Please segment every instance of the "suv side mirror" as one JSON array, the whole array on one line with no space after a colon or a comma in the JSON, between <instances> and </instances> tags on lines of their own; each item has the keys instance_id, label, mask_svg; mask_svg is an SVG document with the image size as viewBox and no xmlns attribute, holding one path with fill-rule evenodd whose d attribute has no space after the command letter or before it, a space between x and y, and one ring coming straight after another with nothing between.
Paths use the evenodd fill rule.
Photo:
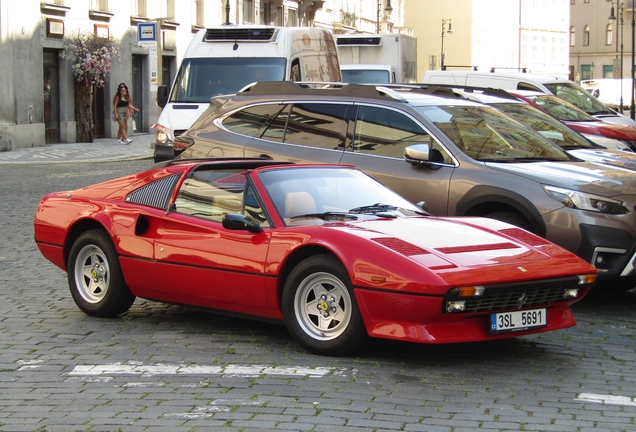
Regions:
<instances>
[{"instance_id":1,"label":"suv side mirror","mask_svg":"<svg viewBox=\"0 0 636 432\"><path fill-rule=\"evenodd\" d=\"M167 105L168 95L168 89L166 85L162 85L157 87L157 105L162 108L163 108Z\"/></svg>"},{"instance_id":2,"label":"suv side mirror","mask_svg":"<svg viewBox=\"0 0 636 432\"><path fill-rule=\"evenodd\" d=\"M405 161L415 166L419 165L423 165L431 169L436 170L441 168L440 162L443 162L443 157L438 149L431 149L428 144L415 144L405 148L404 155Z\"/></svg>"}]
</instances>

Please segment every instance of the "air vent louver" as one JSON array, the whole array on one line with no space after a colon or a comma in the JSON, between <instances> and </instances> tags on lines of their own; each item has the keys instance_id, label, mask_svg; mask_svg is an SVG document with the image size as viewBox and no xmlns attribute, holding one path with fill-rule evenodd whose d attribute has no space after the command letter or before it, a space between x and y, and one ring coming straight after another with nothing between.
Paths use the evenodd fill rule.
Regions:
<instances>
[{"instance_id":1,"label":"air vent louver","mask_svg":"<svg viewBox=\"0 0 636 432\"><path fill-rule=\"evenodd\" d=\"M355 45L381 45L381 37L343 37L341 38L337 38L336 43L338 46Z\"/></svg>"},{"instance_id":2,"label":"air vent louver","mask_svg":"<svg viewBox=\"0 0 636 432\"><path fill-rule=\"evenodd\" d=\"M176 183L180 176L180 174L174 174L151 183L132 192L126 197L126 201L161 209L167 209L168 202Z\"/></svg>"},{"instance_id":3,"label":"air vent louver","mask_svg":"<svg viewBox=\"0 0 636 432\"><path fill-rule=\"evenodd\" d=\"M212 29L207 29L204 40L207 42L212 41L238 41L242 40L261 41L268 41L273 40L276 33L276 28L214 28Z\"/></svg>"}]
</instances>

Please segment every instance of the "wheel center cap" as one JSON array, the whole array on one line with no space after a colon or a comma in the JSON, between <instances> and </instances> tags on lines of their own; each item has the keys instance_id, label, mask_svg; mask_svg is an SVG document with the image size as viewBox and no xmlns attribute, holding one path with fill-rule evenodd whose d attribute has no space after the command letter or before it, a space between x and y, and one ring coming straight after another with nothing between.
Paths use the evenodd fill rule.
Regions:
<instances>
[{"instance_id":1,"label":"wheel center cap","mask_svg":"<svg viewBox=\"0 0 636 432\"><path fill-rule=\"evenodd\" d=\"M328 303L323 301L324 302L320 302L319 307L322 312L327 311L329 309L329 305Z\"/></svg>"}]
</instances>

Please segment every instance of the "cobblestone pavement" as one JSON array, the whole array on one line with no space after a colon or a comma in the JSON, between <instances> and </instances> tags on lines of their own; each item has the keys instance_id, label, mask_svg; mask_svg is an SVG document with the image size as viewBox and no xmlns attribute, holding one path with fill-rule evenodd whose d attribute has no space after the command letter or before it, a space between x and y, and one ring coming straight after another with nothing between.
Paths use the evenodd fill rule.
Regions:
<instances>
[{"instance_id":1,"label":"cobblestone pavement","mask_svg":"<svg viewBox=\"0 0 636 432\"><path fill-rule=\"evenodd\" d=\"M193 431L197 430L392 431L636 431L636 353L635 296L627 293L610 295L599 293L574 306L579 325L573 329L491 343L444 345L420 345L378 340L357 357L333 358L310 355L293 342L283 326L211 314L178 306L160 304L138 299L129 312L115 319L99 319L83 315L72 301L64 273L42 257L33 241L32 219L39 199L49 191L71 189L143 170L152 163L147 160L110 163L21 165L9 164L0 167L0 431Z\"/></svg>"},{"instance_id":2,"label":"cobblestone pavement","mask_svg":"<svg viewBox=\"0 0 636 432\"><path fill-rule=\"evenodd\" d=\"M151 147L151 143L155 139L154 132L150 134L134 134L130 136L132 142L128 144L118 144L116 138L104 138L96 139L91 143L75 143L53 144L4 152L0 152L0 166L8 164L29 165L65 163L63 164L90 163L146 159L151 159L154 151Z\"/></svg>"}]
</instances>

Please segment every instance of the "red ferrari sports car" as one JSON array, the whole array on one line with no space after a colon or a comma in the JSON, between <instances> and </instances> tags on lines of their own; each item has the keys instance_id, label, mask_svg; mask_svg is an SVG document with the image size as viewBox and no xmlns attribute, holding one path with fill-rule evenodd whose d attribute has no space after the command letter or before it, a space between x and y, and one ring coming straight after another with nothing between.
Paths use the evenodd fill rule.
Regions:
<instances>
[{"instance_id":1,"label":"red ferrari sports car","mask_svg":"<svg viewBox=\"0 0 636 432\"><path fill-rule=\"evenodd\" d=\"M67 273L72 297L80 309L89 315L107 317L127 312L137 296L153 300L191 306L284 322L292 336L308 351L328 355L344 355L357 350L371 337L426 343L441 343L490 340L566 328L576 325L569 305L583 298L596 279L596 269L570 252L522 229L489 218L434 218L352 166L300 165L257 159L210 160L180 160L161 163L144 172L76 190L47 194L39 205L34 222L36 243L44 256Z\"/></svg>"}]
</instances>

